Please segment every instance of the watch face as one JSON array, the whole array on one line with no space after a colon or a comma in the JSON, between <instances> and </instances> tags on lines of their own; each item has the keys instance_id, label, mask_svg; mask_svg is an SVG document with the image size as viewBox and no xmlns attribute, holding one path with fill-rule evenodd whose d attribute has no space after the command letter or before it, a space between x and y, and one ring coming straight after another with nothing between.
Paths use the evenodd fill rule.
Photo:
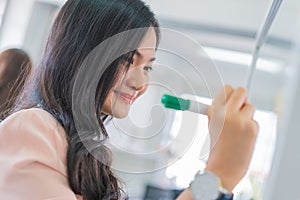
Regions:
<instances>
[{"instance_id":1,"label":"watch face","mask_svg":"<svg viewBox=\"0 0 300 200\"><path fill-rule=\"evenodd\" d=\"M207 172L203 172L205 173L200 173L196 174L195 179L191 182L190 187L191 192L195 200L215 200L217 199L219 195L218 184L219 179L214 174Z\"/></svg>"}]
</instances>

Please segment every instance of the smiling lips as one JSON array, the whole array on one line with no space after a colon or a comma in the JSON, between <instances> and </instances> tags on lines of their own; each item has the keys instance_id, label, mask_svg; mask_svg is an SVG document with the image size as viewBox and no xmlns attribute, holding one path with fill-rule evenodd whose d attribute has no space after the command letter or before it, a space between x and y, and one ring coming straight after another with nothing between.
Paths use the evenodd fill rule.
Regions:
<instances>
[{"instance_id":1,"label":"smiling lips","mask_svg":"<svg viewBox=\"0 0 300 200\"><path fill-rule=\"evenodd\" d=\"M126 93L123 93L119 91L117 91L117 93L121 99L128 103L129 104L131 104L135 97L135 95L131 95Z\"/></svg>"}]
</instances>

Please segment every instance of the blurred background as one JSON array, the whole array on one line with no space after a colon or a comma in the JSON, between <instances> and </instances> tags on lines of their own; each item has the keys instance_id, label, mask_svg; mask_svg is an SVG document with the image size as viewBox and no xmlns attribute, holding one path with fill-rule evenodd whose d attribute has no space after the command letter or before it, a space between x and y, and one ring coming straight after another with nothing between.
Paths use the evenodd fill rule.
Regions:
<instances>
[{"instance_id":1,"label":"blurred background","mask_svg":"<svg viewBox=\"0 0 300 200\"><path fill-rule=\"evenodd\" d=\"M300 0L290 0L283 2L272 26L268 37L261 51L254 76L251 93L251 102L259 109L255 114L255 119L260 123L260 131L249 171L244 179L235 189L235 199L239 200L284 199L280 195L292 195L287 199L300 199L300 196L295 185L299 176L299 155L297 155L297 142L300 138L297 134L297 123L299 107L296 102L299 98L298 68L299 42ZM256 35L263 23L272 2L268 0L230 0L224 1L212 0L208 1L198 0L165 0L161 1L153 0L145 0L157 16L162 27L180 32L200 45L216 66L224 83L239 86L244 86L246 77L251 61ZM132 139L125 138L119 145L126 144L134 151L143 148L158 151L166 144L172 143L166 151L162 150L159 155L133 157L121 151L115 150L115 166L127 165L138 171L147 168L141 173L134 173L130 170L116 170L120 177L126 183L125 188L128 192L131 199L174 199L180 190L188 186L197 170L204 168L207 155L200 157L199 153L207 132L207 120L205 116L188 113L180 113L173 111L166 111L166 115L161 118L161 112L153 110L150 117L157 118L165 122L163 130L158 130L159 136L154 140L139 143ZM21 48L28 52L36 67L43 52L49 29L56 14L66 0L0 0L0 46L1 50L12 47ZM112 141L116 141L121 137L119 126L135 132L136 127L129 127L128 120L134 120L130 118L122 120L115 120L106 126L113 134ZM205 90L205 86L200 86L196 96L189 97L208 102L212 99ZM154 101L161 95L152 91L151 95L147 93L143 101ZM179 136L196 130L198 133L190 143L190 137ZM143 104L139 100L132 112L139 112L144 109ZM210 80L211 88L219 87L218 81ZM197 85L199 79L191 77L189 83ZM185 91L184 84L177 83L176 87L181 91ZM162 54L157 56L162 60L168 59ZM191 56L197 56L197 52L190 51ZM169 82L174 82L173 77L169 76ZM180 128L176 127L177 124L185 124ZM182 94L188 97L190 94ZM196 124L190 124L193 120ZM175 158L168 162L176 154Z\"/></svg>"}]
</instances>

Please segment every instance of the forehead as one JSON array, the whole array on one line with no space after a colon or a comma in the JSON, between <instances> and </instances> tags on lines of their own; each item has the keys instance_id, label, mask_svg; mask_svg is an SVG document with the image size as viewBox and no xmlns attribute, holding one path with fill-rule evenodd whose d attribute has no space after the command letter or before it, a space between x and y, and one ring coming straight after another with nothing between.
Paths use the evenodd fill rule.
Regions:
<instances>
[{"instance_id":1,"label":"forehead","mask_svg":"<svg viewBox=\"0 0 300 200\"><path fill-rule=\"evenodd\" d=\"M150 27L146 33L145 36L141 42L139 47L138 50L143 56L152 57L154 56L156 47L156 35L155 31L153 27Z\"/></svg>"}]
</instances>

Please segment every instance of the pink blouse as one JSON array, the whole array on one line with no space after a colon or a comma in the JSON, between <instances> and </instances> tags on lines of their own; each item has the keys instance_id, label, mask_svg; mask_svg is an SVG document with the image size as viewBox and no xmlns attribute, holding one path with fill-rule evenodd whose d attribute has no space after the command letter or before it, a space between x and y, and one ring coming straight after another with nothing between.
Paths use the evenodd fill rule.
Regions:
<instances>
[{"instance_id":1,"label":"pink blouse","mask_svg":"<svg viewBox=\"0 0 300 200\"><path fill-rule=\"evenodd\" d=\"M67 142L64 130L54 117L44 110L37 108L32 108L17 112L10 116L0 124L0 199L7 200L78 200L83 198L76 196L68 185L66 163Z\"/></svg>"}]
</instances>

